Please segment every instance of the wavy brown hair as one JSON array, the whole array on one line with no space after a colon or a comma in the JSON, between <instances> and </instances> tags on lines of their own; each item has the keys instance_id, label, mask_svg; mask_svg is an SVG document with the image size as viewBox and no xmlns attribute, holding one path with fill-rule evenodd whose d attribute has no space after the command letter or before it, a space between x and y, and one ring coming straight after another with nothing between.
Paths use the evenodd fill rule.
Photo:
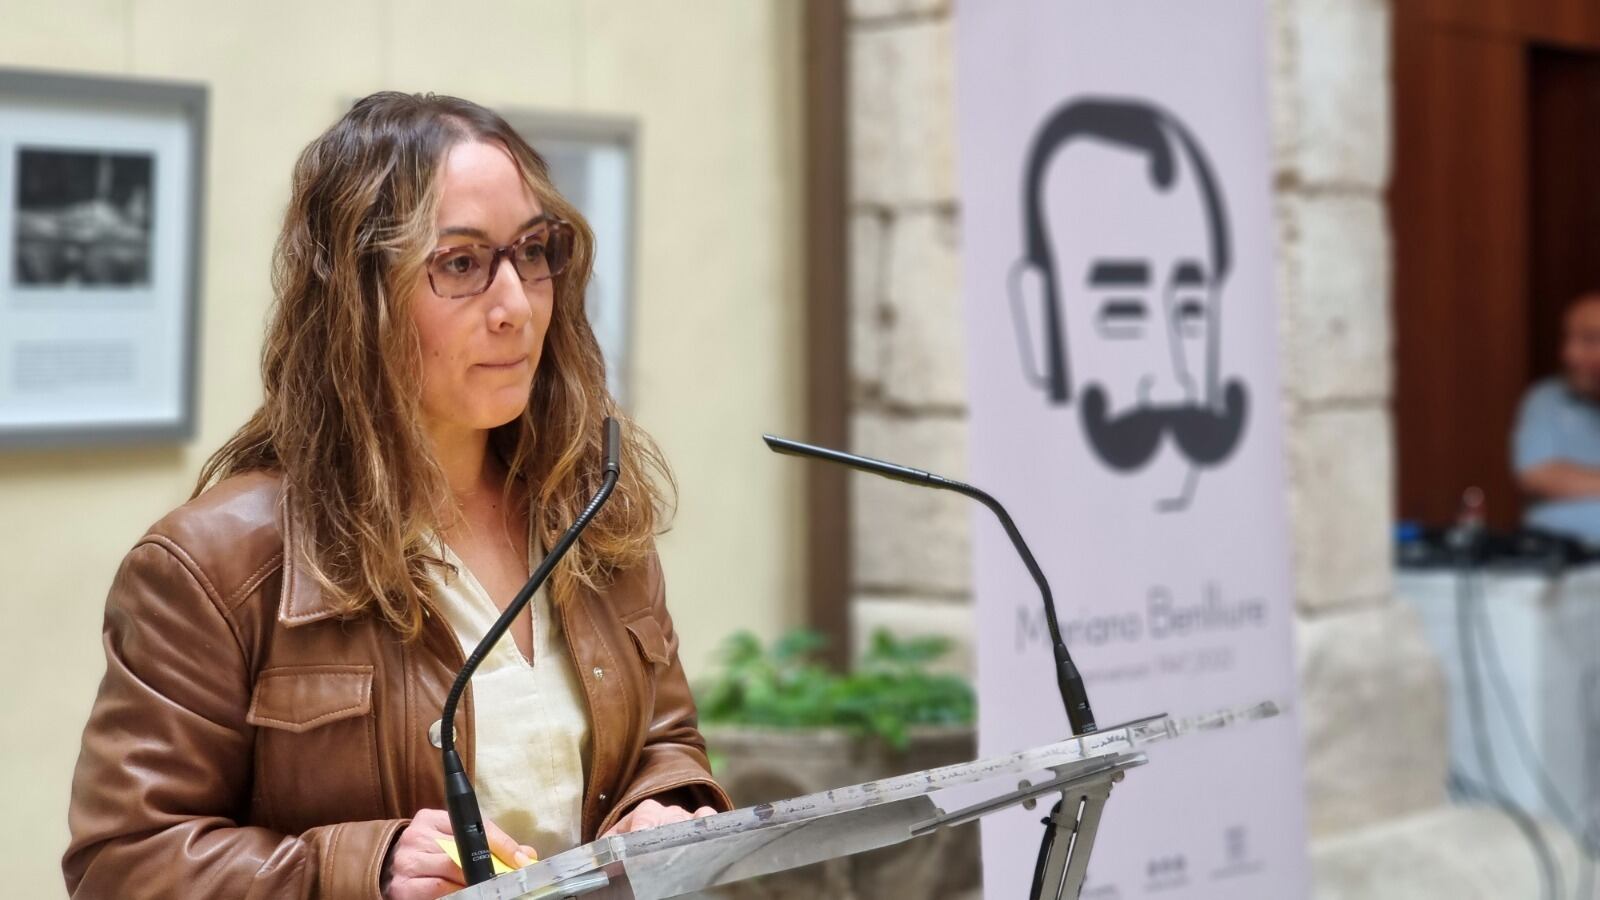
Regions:
<instances>
[{"instance_id":1,"label":"wavy brown hair","mask_svg":"<svg viewBox=\"0 0 1600 900\"><path fill-rule=\"evenodd\" d=\"M408 303L434 242L440 171L449 149L464 142L496 143L507 149L545 212L572 223L576 239L570 263L555 279L553 311L526 409L519 418L492 430L489 444L510 469L506 487L515 502L527 502L534 531L548 548L576 517L602 481L604 416L623 421L622 476L610 500L551 575L557 603L581 587L597 588L644 558L673 489L672 477L652 440L624 418L606 388L604 361L585 313L585 294L593 264L593 234L579 212L552 187L545 161L497 113L455 97L382 92L363 98L301 153L293 170L291 195L273 258L274 301L262 355L263 404L202 468L194 494L233 474L264 469L282 472L291 524L304 538L302 560L346 615L375 611L409 639L419 635L431 566L444 565L425 535L438 532L454 508L420 416L420 347Z\"/></svg>"}]
</instances>

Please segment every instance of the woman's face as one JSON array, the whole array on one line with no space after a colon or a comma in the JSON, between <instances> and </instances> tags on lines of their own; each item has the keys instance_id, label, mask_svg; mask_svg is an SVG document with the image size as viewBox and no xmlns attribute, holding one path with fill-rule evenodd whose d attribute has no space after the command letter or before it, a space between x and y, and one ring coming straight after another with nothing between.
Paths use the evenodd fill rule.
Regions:
<instances>
[{"instance_id":1,"label":"woman's face","mask_svg":"<svg viewBox=\"0 0 1600 900\"><path fill-rule=\"evenodd\" d=\"M426 423L436 440L448 432L490 429L516 419L526 406L553 310L554 279L523 283L507 257L500 258L488 289L477 295L454 300L436 294L424 269L413 288L411 308L422 351L421 406ZM542 205L525 184L510 154L498 144L462 143L450 150L441 171L441 194L437 212L435 249L473 244L506 246L529 232L543 213Z\"/></svg>"}]
</instances>

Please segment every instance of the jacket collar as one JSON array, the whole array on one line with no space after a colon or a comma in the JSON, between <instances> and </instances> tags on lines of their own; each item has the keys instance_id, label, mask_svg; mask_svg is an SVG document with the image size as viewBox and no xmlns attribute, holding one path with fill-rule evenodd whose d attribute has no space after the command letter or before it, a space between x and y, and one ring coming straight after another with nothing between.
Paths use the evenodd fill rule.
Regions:
<instances>
[{"instance_id":1,"label":"jacket collar","mask_svg":"<svg viewBox=\"0 0 1600 900\"><path fill-rule=\"evenodd\" d=\"M320 583L310 571L299 543L298 534L289 511L289 492L286 486L279 504L279 523L283 541L282 584L277 619L283 626L291 628L333 617L338 613L325 599Z\"/></svg>"},{"instance_id":2,"label":"jacket collar","mask_svg":"<svg viewBox=\"0 0 1600 900\"><path fill-rule=\"evenodd\" d=\"M285 486L278 510L280 532L283 538L282 584L277 616L279 623L286 627L291 628L339 616L339 611L326 598L319 582L311 571L300 543L300 537L289 511L289 490ZM596 599L592 589L580 586L577 593L587 599Z\"/></svg>"}]
</instances>

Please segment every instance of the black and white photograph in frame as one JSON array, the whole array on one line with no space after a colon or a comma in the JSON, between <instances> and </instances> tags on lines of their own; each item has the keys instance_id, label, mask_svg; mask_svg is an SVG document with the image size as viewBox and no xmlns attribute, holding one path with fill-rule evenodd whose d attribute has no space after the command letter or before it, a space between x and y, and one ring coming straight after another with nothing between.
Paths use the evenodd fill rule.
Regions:
<instances>
[{"instance_id":1,"label":"black and white photograph in frame","mask_svg":"<svg viewBox=\"0 0 1600 900\"><path fill-rule=\"evenodd\" d=\"M203 85L0 69L0 447L183 440L195 433L196 351L207 92Z\"/></svg>"},{"instance_id":2,"label":"black and white photograph in frame","mask_svg":"<svg viewBox=\"0 0 1600 900\"><path fill-rule=\"evenodd\" d=\"M13 274L16 285L88 284L125 287L149 285L150 275L153 154L19 146L16 151L15 262Z\"/></svg>"}]
</instances>

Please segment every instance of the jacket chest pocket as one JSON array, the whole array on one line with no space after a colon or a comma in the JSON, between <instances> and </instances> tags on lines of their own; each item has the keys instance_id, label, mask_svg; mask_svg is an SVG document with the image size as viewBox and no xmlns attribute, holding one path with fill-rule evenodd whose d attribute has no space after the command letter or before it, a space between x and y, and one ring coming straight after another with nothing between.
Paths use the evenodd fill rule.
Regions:
<instances>
[{"instance_id":1,"label":"jacket chest pocket","mask_svg":"<svg viewBox=\"0 0 1600 900\"><path fill-rule=\"evenodd\" d=\"M670 664L666 641L659 624L653 615L648 613L631 619L623 623L628 632L637 651L645 666L646 677L652 677Z\"/></svg>"},{"instance_id":2,"label":"jacket chest pocket","mask_svg":"<svg viewBox=\"0 0 1600 900\"><path fill-rule=\"evenodd\" d=\"M667 644L659 624L653 615L646 613L623 622L636 652L636 658L641 675L645 722L650 720L657 677L671 664Z\"/></svg>"},{"instance_id":3,"label":"jacket chest pocket","mask_svg":"<svg viewBox=\"0 0 1600 900\"><path fill-rule=\"evenodd\" d=\"M323 824L383 817L378 774L377 742L373 706L373 667L369 665L312 665L264 669L257 678L246 722L256 727L254 796L259 819L291 835Z\"/></svg>"}]
</instances>

